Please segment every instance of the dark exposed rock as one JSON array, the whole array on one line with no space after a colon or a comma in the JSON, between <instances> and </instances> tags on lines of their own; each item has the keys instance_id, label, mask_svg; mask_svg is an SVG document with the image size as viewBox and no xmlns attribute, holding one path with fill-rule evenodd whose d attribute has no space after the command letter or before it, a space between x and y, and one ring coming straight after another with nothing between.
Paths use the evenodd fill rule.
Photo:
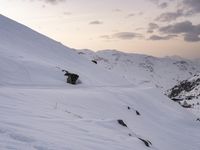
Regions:
<instances>
[{"instance_id":1,"label":"dark exposed rock","mask_svg":"<svg viewBox=\"0 0 200 150\"><path fill-rule=\"evenodd\" d=\"M78 54L86 54L83 52L78 52Z\"/></svg>"},{"instance_id":2,"label":"dark exposed rock","mask_svg":"<svg viewBox=\"0 0 200 150\"><path fill-rule=\"evenodd\" d=\"M177 85L176 85L171 89L166 92L166 95L171 99L174 101L179 102L184 100L189 101L189 100L198 99L198 95L200 92L200 75L199 73L193 76L193 77L188 79L181 82ZM193 106L188 104L187 105L183 104L182 106L186 108L190 108Z\"/></svg>"},{"instance_id":3,"label":"dark exposed rock","mask_svg":"<svg viewBox=\"0 0 200 150\"><path fill-rule=\"evenodd\" d=\"M183 99L177 98L171 98L172 100L178 102L183 101Z\"/></svg>"},{"instance_id":4,"label":"dark exposed rock","mask_svg":"<svg viewBox=\"0 0 200 150\"><path fill-rule=\"evenodd\" d=\"M189 100L191 100L196 97L194 96L188 96L184 99Z\"/></svg>"},{"instance_id":5,"label":"dark exposed rock","mask_svg":"<svg viewBox=\"0 0 200 150\"><path fill-rule=\"evenodd\" d=\"M71 73L66 70L61 70L66 73L63 75L66 76L67 76L67 83L72 84L76 84L77 79L78 81L79 75L72 73Z\"/></svg>"},{"instance_id":6,"label":"dark exposed rock","mask_svg":"<svg viewBox=\"0 0 200 150\"><path fill-rule=\"evenodd\" d=\"M144 146L150 147L152 144L150 141L142 139L143 138L137 138L139 139L146 145Z\"/></svg>"},{"instance_id":7,"label":"dark exposed rock","mask_svg":"<svg viewBox=\"0 0 200 150\"><path fill-rule=\"evenodd\" d=\"M140 115L139 111L136 110L136 114L139 115Z\"/></svg>"},{"instance_id":8,"label":"dark exposed rock","mask_svg":"<svg viewBox=\"0 0 200 150\"><path fill-rule=\"evenodd\" d=\"M120 119L118 120L117 120L119 124L125 127L127 127L127 126L124 122L124 121Z\"/></svg>"},{"instance_id":9,"label":"dark exposed rock","mask_svg":"<svg viewBox=\"0 0 200 150\"><path fill-rule=\"evenodd\" d=\"M79 77L77 74L74 74L72 73L68 75L67 79L67 83L74 84L76 84L76 82Z\"/></svg>"},{"instance_id":10,"label":"dark exposed rock","mask_svg":"<svg viewBox=\"0 0 200 150\"><path fill-rule=\"evenodd\" d=\"M189 64L185 61L177 61L172 64L174 64L180 69L178 70L184 71L188 70L188 68Z\"/></svg>"},{"instance_id":11,"label":"dark exposed rock","mask_svg":"<svg viewBox=\"0 0 200 150\"><path fill-rule=\"evenodd\" d=\"M130 133L127 135L132 136L132 134Z\"/></svg>"},{"instance_id":12,"label":"dark exposed rock","mask_svg":"<svg viewBox=\"0 0 200 150\"><path fill-rule=\"evenodd\" d=\"M129 111L131 109L128 105L127 108Z\"/></svg>"},{"instance_id":13,"label":"dark exposed rock","mask_svg":"<svg viewBox=\"0 0 200 150\"><path fill-rule=\"evenodd\" d=\"M97 61L96 60L92 60L93 63L97 64Z\"/></svg>"},{"instance_id":14,"label":"dark exposed rock","mask_svg":"<svg viewBox=\"0 0 200 150\"><path fill-rule=\"evenodd\" d=\"M200 121L200 118L197 118L196 121Z\"/></svg>"}]
</instances>

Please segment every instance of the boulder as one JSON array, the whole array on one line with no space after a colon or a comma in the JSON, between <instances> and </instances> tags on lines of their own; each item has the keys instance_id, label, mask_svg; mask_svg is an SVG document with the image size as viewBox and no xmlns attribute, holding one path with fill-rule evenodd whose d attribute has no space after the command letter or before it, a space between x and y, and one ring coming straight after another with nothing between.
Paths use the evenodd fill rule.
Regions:
<instances>
[{"instance_id":1,"label":"boulder","mask_svg":"<svg viewBox=\"0 0 200 150\"><path fill-rule=\"evenodd\" d=\"M92 60L93 63L97 64L97 61L96 60Z\"/></svg>"},{"instance_id":2,"label":"boulder","mask_svg":"<svg viewBox=\"0 0 200 150\"><path fill-rule=\"evenodd\" d=\"M66 70L62 70L62 72L65 72L64 76L67 76L67 83L72 84L76 84L77 81L79 77L80 76L74 73L71 73Z\"/></svg>"},{"instance_id":3,"label":"boulder","mask_svg":"<svg viewBox=\"0 0 200 150\"><path fill-rule=\"evenodd\" d=\"M67 78L67 83L72 84L76 84L77 79L78 81L79 75L71 73L70 73Z\"/></svg>"},{"instance_id":4,"label":"boulder","mask_svg":"<svg viewBox=\"0 0 200 150\"><path fill-rule=\"evenodd\" d=\"M124 121L120 119L118 120L117 120L119 124L125 127L127 127L127 126L124 122Z\"/></svg>"},{"instance_id":5,"label":"boulder","mask_svg":"<svg viewBox=\"0 0 200 150\"><path fill-rule=\"evenodd\" d=\"M143 138L137 138L140 140L146 145L144 146L150 147L152 144L150 141L142 139Z\"/></svg>"},{"instance_id":6,"label":"boulder","mask_svg":"<svg viewBox=\"0 0 200 150\"><path fill-rule=\"evenodd\" d=\"M140 115L139 111L136 110L136 115Z\"/></svg>"}]
</instances>

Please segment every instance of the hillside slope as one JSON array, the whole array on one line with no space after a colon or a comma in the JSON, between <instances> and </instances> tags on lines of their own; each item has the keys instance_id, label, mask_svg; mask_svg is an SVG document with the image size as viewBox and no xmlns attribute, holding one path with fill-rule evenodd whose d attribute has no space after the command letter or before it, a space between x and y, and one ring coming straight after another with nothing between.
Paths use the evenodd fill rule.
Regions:
<instances>
[{"instance_id":1,"label":"hillside slope","mask_svg":"<svg viewBox=\"0 0 200 150\"><path fill-rule=\"evenodd\" d=\"M1 15L0 16L0 68L1 72L0 77L0 84L25 85L65 85L65 79L61 70L64 69L79 74L81 82L84 84L90 85L121 84L122 78L112 78L112 73L108 73L106 70L96 66L84 58L80 56L72 49L68 48L61 44L24 26ZM129 83L124 80L124 85Z\"/></svg>"},{"instance_id":2,"label":"hillside slope","mask_svg":"<svg viewBox=\"0 0 200 150\"><path fill-rule=\"evenodd\" d=\"M3 150L103 150L130 150L134 149L139 150L198 150L200 146L200 127L196 117L165 96L156 88L146 87L144 83L137 87L136 84L144 81L139 78L135 78L135 82L129 82L126 78L115 72L110 71L86 59L75 50L66 47L61 44L38 33L22 25L3 16L0 16L0 117L0 149ZM62 68L80 75L81 84L75 85L67 84L63 75Z\"/></svg>"},{"instance_id":3,"label":"hillside slope","mask_svg":"<svg viewBox=\"0 0 200 150\"><path fill-rule=\"evenodd\" d=\"M77 52L83 56L90 60L96 60L98 63L98 65L109 70L115 74L120 75L134 84L140 85L142 84L148 86L156 87L164 91L172 87L178 83L178 82L183 80L199 72L200 72L200 61L196 60L190 60L179 57L167 57L161 58L145 55L136 54L132 53L126 53L114 50L107 50L95 52L88 50L81 50Z\"/></svg>"}]
</instances>

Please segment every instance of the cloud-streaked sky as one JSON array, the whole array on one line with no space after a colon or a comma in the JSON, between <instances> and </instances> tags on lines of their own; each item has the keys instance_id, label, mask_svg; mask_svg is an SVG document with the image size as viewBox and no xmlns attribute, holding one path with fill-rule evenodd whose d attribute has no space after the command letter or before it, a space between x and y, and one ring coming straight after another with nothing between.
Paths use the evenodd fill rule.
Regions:
<instances>
[{"instance_id":1,"label":"cloud-streaked sky","mask_svg":"<svg viewBox=\"0 0 200 150\"><path fill-rule=\"evenodd\" d=\"M109 49L115 49L129 52L149 54L157 56L176 55L193 58L200 58L200 0L0 0L0 13L25 25L56 40L61 42L67 46L78 49L90 49L94 50Z\"/></svg>"}]
</instances>

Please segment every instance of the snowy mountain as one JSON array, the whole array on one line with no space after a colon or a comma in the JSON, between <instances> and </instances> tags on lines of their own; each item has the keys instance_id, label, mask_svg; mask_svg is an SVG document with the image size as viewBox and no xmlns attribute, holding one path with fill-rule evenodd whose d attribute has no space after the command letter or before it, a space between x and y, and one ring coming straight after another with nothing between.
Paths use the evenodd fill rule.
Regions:
<instances>
[{"instance_id":1,"label":"snowy mountain","mask_svg":"<svg viewBox=\"0 0 200 150\"><path fill-rule=\"evenodd\" d=\"M107 50L95 52L88 50L80 50L78 53L83 56L90 60L94 60L98 62L98 65L109 70L115 74L120 75L134 84L139 85L144 84L148 86L158 87L164 91L172 87L181 81L199 72L200 72L200 61L196 60L190 60L175 56L176 57L167 57L161 58L145 55L129 53L120 52L115 50Z\"/></svg>"},{"instance_id":2,"label":"snowy mountain","mask_svg":"<svg viewBox=\"0 0 200 150\"><path fill-rule=\"evenodd\" d=\"M11 85L65 85L64 81L65 79L61 70L64 69L76 73L80 75L80 80L85 84L91 85L110 84L121 84L121 82L116 82L124 79L120 78L111 78L112 72L108 77L108 72L106 69L98 68L92 63L77 54L76 51L65 46L28 28L9 19L3 16L0 16L0 67L1 73L0 80L0 84L6 85L10 84ZM129 82L124 81L125 85ZM94 76L94 71L96 73Z\"/></svg>"},{"instance_id":3,"label":"snowy mountain","mask_svg":"<svg viewBox=\"0 0 200 150\"><path fill-rule=\"evenodd\" d=\"M166 95L173 100L180 103L183 107L190 108L192 108L194 112L195 111L199 113L200 109L200 77L200 73L198 74L196 74L192 77L186 80L181 81L180 83L176 85L172 88L166 92Z\"/></svg>"},{"instance_id":4,"label":"snowy mountain","mask_svg":"<svg viewBox=\"0 0 200 150\"><path fill-rule=\"evenodd\" d=\"M140 64L142 69L135 70L135 75L131 81L128 69L125 78L117 71L113 72L99 65L92 62L85 58L81 53L67 47L14 21L0 15L0 118L0 150L7 150L81 150L129 150L133 149L140 150L198 150L200 146L200 126L195 116L162 94L159 89L145 86L145 84L135 84L147 81L146 76L151 78L145 74L146 70L152 71L152 65ZM79 84L75 85L68 84L63 74L62 69L78 74L80 79ZM147 58L144 55L144 61L160 61L152 57ZM139 59L140 55L134 56Z\"/></svg>"}]
</instances>

